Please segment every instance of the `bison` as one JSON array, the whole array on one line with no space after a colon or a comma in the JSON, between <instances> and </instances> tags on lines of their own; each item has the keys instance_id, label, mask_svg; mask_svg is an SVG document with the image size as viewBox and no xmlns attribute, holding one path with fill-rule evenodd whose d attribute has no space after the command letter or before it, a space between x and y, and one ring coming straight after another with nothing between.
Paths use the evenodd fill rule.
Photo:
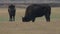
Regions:
<instances>
[{"instance_id":1,"label":"bison","mask_svg":"<svg viewBox=\"0 0 60 34\"><path fill-rule=\"evenodd\" d=\"M16 10L14 5L12 4L10 5L9 5L8 9L9 17L9 21L15 21L15 14Z\"/></svg>"},{"instance_id":2,"label":"bison","mask_svg":"<svg viewBox=\"0 0 60 34\"><path fill-rule=\"evenodd\" d=\"M22 21L25 22L29 22L30 21L34 22L36 17L40 17L45 16L47 22L50 22L50 18L51 10L51 6L47 4L33 4L29 5L26 9L25 15L26 16L22 17Z\"/></svg>"}]
</instances>

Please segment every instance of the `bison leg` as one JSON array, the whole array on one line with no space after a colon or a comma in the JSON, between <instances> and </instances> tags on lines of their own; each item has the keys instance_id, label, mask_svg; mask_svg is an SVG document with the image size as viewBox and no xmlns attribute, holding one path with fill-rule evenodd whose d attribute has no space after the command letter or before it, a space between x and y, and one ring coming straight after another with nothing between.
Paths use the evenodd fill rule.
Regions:
<instances>
[{"instance_id":1,"label":"bison leg","mask_svg":"<svg viewBox=\"0 0 60 34\"><path fill-rule=\"evenodd\" d=\"M10 18L9 21L12 21L12 16L10 14Z\"/></svg>"},{"instance_id":2,"label":"bison leg","mask_svg":"<svg viewBox=\"0 0 60 34\"><path fill-rule=\"evenodd\" d=\"M15 10L12 15L12 20L15 21Z\"/></svg>"},{"instance_id":3,"label":"bison leg","mask_svg":"<svg viewBox=\"0 0 60 34\"><path fill-rule=\"evenodd\" d=\"M15 16L13 16L13 21L15 21Z\"/></svg>"},{"instance_id":4,"label":"bison leg","mask_svg":"<svg viewBox=\"0 0 60 34\"><path fill-rule=\"evenodd\" d=\"M50 22L50 16L49 15L45 15L46 21L49 22Z\"/></svg>"},{"instance_id":5,"label":"bison leg","mask_svg":"<svg viewBox=\"0 0 60 34\"><path fill-rule=\"evenodd\" d=\"M33 23L35 20L35 18L33 18L32 21Z\"/></svg>"}]
</instances>

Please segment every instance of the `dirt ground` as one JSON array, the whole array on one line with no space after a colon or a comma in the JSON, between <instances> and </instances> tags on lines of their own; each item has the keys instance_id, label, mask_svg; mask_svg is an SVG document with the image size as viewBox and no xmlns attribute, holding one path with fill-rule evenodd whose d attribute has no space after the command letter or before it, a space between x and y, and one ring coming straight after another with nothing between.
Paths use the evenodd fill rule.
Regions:
<instances>
[{"instance_id":1,"label":"dirt ground","mask_svg":"<svg viewBox=\"0 0 60 34\"><path fill-rule=\"evenodd\" d=\"M51 10L51 22L46 22L45 18L43 17L45 16L36 18L35 22L30 22L32 21L28 22L22 22L22 17L23 17L25 13L25 9L23 8L16 8L16 18L15 16L16 20L15 22L9 22L9 19L8 8L0 8L0 34L60 34L60 7L52 7Z\"/></svg>"}]
</instances>

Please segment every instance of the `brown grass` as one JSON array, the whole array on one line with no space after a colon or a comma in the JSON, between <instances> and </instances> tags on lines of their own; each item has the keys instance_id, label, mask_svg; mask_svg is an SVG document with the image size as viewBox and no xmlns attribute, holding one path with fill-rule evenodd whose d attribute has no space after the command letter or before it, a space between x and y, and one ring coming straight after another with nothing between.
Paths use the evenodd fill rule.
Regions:
<instances>
[{"instance_id":1,"label":"brown grass","mask_svg":"<svg viewBox=\"0 0 60 34\"><path fill-rule=\"evenodd\" d=\"M22 19L20 19L24 16L25 10L26 9L18 8L17 7L16 14L16 21L14 22L9 22L8 20L9 16L7 8L0 8L0 18L1 16L0 21L0 34L60 34L60 6L59 8L55 7L56 8L52 8L51 12L52 10L51 18L51 22L46 22L45 18L44 17L36 18L36 21L34 22L22 22ZM1 19L2 19L2 20L1 21Z\"/></svg>"}]
</instances>

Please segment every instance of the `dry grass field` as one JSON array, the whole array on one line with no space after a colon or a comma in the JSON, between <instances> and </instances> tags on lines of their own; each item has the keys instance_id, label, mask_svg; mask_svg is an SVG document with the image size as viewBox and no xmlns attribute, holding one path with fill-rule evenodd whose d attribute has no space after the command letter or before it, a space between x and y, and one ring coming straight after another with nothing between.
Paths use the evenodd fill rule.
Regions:
<instances>
[{"instance_id":1,"label":"dry grass field","mask_svg":"<svg viewBox=\"0 0 60 34\"><path fill-rule=\"evenodd\" d=\"M16 18L15 16L16 20L15 22L9 22L9 17L8 10L7 9L9 8L0 8L0 34L60 34L60 7L52 7L51 10L51 22L46 22L44 15L43 17L40 17L36 18L35 22L22 22L22 17L23 17L25 13L25 9L23 8L16 8Z\"/></svg>"}]
</instances>

